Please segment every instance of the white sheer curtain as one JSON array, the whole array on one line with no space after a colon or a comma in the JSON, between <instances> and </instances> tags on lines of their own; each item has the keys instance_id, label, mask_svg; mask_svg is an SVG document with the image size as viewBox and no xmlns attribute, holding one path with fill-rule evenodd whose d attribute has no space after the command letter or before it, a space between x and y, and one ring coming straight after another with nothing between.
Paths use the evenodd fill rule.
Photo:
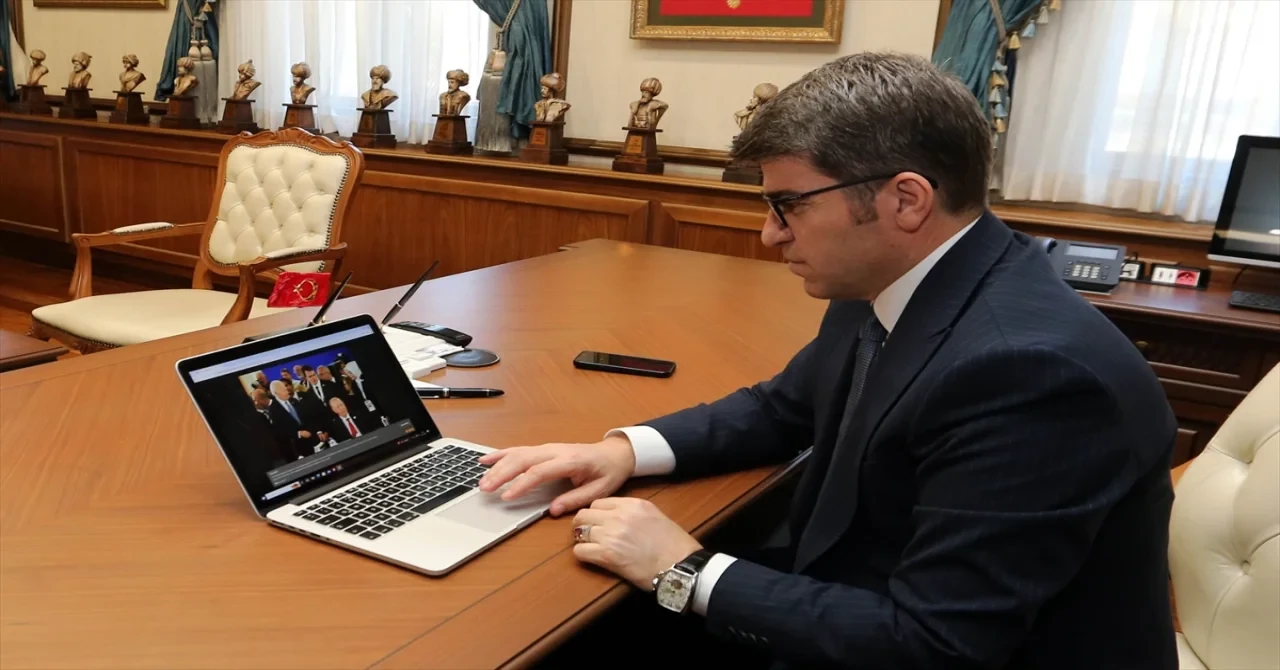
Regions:
<instances>
[{"instance_id":1,"label":"white sheer curtain","mask_svg":"<svg viewBox=\"0 0 1280 670\"><path fill-rule=\"evenodd\" d=\"M220 27L219 96L226 97L233 89L239 63L252 59L261 85L254 94L256 120L264 129L281 126L292 83L290 69L295 62L307 62L313 71L309 84L317 88L309 102L317 105L316 118L321 131L350 136L359 121L360 94L369 88L369 70L379 64L387 65L393 75L387 86L400 96L390 108L392 129L400 141L423 143L430 138L435 119L431 115L439 111L438 95L446 88L445 72L463 68L472 78L466 89L474 98L466 110L470 136L474 136L475 93L489 46L491 20L470 0L234 0L224 4Z\"/></svg>"},{"instance_id":2,"label":"white sheer curtain","mask_svg":"<svg viewBox=\"0 0 1280 670\"><path fill-rule=\"evenodd\" d=\"M1280 3L1276 0L1242 1L1220 0L1072 0L1019 51L1002 175L1004 199L1081 203L1175 216L1191 221L1215 220L1238 135L1280 135Z\"/></svg>"}]
</instances>

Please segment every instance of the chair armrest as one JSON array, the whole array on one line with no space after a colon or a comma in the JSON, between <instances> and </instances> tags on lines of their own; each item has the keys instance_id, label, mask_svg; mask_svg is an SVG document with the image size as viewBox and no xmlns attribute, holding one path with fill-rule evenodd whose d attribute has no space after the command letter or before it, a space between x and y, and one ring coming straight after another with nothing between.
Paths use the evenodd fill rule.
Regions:
<instances>
[{"instance_id":1,"label":"chair armrest","mask_svg":"<svg viewBox=\"0 0 1280 670\"><path fill-rule=\"evenodd\" d=\"M264 272L299 263L330 260L335 261L330 275L336 275L347 250L345 242L328 248L317 248L295 247L278 250L239 264L239 290L235 301L222 323L226 324L247 319L251 311L255 294L257 275Z\"/></svg>"},{"instance_id":2,"label":"chair armrest","mask_svg":"<svg viewBox=\"0 0 1280 670\"><path fill-rule=\"evenodd\" d=\"M154 222L120 227L100 233L78 233L71 235L76 247L95 247L151 239L175 237L201 233L207 224L203 222L182 224L177 225L165 222Z\"/></svg>"},{"instance_id":3,"label":"chair armrest","mask_svg":"<svg viewBox=\"0 0 1280 670\"><path fill-rule=\"evenodd\" d=\"M115 244L152 239L183 236L202 233L207 223L201 222L175 225L167 222L154 222L120 227L101 233L74 233L72 237L77 256L69 293L72 300L92 296L92 269L91 248Z\"/></svg>"}]
</instances>

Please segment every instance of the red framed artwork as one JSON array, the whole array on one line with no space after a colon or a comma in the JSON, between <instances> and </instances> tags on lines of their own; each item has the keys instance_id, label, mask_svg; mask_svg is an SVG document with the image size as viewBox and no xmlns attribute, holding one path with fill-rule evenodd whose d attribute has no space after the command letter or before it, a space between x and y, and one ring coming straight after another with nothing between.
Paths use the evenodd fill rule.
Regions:
<instances>
[{"instance_id":1,"label":"red framed artwork","mask_svg":"<svg viewBox=\"0 0 1280 670\"><path fill-rule=\"evenodd\" d=\"M633 39L699 40L754 42L824 43L839 43L844 0L632 0L632 16L630 35Z\"/></svg>"}]
</instances>

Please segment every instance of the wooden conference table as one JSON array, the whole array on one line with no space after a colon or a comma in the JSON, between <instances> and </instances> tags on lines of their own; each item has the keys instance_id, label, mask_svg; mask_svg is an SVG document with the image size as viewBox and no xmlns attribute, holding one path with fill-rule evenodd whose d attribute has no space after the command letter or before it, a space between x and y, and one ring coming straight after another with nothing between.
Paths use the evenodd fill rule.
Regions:
<instances>
[{"instance_id":1,"label":"wooden conference table","mask_svg":"<svg viewBox=\"0 0 1280 670\"><path fill-rule=\"evenodd\" d=\"M517 668L533 662L626 594L630 586L575 561L571 551L571 517L545 518L443 578L426 577L271 527L257 519L174 373L175 360L236 343L246 336L308 321L316 308L310 308L0 375L0 668ZM475 336L475 345L500 353L501 364L480 370L446 369L426 378L438 384L503 387L502 398L427 401L444 434L500 447L556 441L596 441L608 430L714 398L775 374L815 333L825 304L805 296L799 281L780 264L593 239L551 255L434 280L426 283L398 318L446 324ZM782 469L768 468L688 483L636 482L626 493L650 498L686 529L703 534L776 481ZM570 361L584 348L677 360L676 375L664 380L575 370ZM403 291L395 289L337 301L330 319L368 311L379 319Z\"/></svg>"}]
</instances>

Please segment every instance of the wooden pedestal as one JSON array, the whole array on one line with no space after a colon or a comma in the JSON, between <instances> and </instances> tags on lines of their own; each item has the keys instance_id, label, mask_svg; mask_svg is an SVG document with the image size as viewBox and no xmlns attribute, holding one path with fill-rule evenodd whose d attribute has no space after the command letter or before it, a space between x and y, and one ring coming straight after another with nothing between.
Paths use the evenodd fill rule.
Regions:
<instances>
[{"instance_id":1,"label":"wooden pedestal","mask_svg":"<svg viewBox=\"0 0 1280 670\"><path fill-rule=\"evenodd\" d=\"M160 125L165 128L184 129L201 129L202 125L196 113L196 97L188 95L171 95L168 100L168 109L166 115L161 118Z\"/></svg>"},{"instance_id":2,"label":"wooden pedestal","mask_svg":"<svg viewBox=\"0 0 1280 670\"><path fill-rule=\"evenodd\" d=\"M521 161L536 163L559 165L567 165L568 157L563 138L564 120L553 122L532 121L532 128L527 145L521 149L520 156Z\"/></svg>"},{"instance_id":3,"label":"wooden pedestal","mask_svg":"<svg viewBox=\"0 0 1280 670\"><path fill-rule=\"evenodd\" d=\"M359 108L361 116L357 130L352 137L352 142L356 147L365 148L395 148L397 143L396 137L390 130L389 114L391 110Z\"/></svg>"},{"instance_id":4,"label":"wooden pedestal","mask_svg":"<svg viewBox=\"0 0 1280 670\"><path fill-rule=\"evenodd\" d=\"M46 99L44 92L45 85L28 85L24 84L18 86L19 94L19 102L12 106L10 112L18 114L41 115L51 115L52 109Z\"/></svg>"},{"instance_id":5,"label":"wooden pedestal","mask_svg":"<svg viewBox=\"0 0 1280 670\"><path fill-rule=\"evenodd\" d=\"M97 119L97 114L88 95L92 89L84 88L64 88L64 102L58 112L58 118L69 119Z\"/></svg>"},{"instance_id":6,"label":"wooden pedestal","mask_svg":"<svg viewBox=\"0 0 1280 670\"><path fill-rule=\"evenodd\" d=\"M253 119L252 108L252 101L239 99L223 98L225 103L223 117L215 127L218 132L226 134L236 134L246 131L255 134L261 130Z\"/></svg>"},{"instance_id":7,"label":"wooden pedestal","mask_svg":"<svg viewBox=\"0 0 1280 670\"><path fill-rule=\"evenodd\" d=\"M731 161L722 174L722 181L726 182L753 185L763 185L763 176L758 162L750 161Z\"/></svg>"},{"instance_id":8,"label":"wooden pedestal","mask_svg":"<svg viewBox=\"0 0 1280 670\"><path fill-rule=\"evenodd\" d=\"M445 115L435 114L437 121L432 139L424 146L426 153L448 155L473 155L473 145L468 141L465 120L470 117L463 115Z\"/></svg>"},{"instance_id":9,"label":"wooden pedestal","mask_svg":"<svg viewBox=\"0 0 1280 670\"><path fill-rule=\"evenodd\" d=\"M281 129L298 128L316 135L320 134L314 115L315 104L303 104L285 103L286 113Z\"/></svg>"},{"instance_id":10,"label":"wooden pedestal","mask_svg":"<svg viewBox=\"0 0 1280 670\"><path fill-rule=\"evenodd\" d=\"M663 131L657 129L624 127L628 132L622 153L613 160L612 167L614 171L651 174L662 174L664 170L664 161L657 153L656 134Z\"/></svg>"},{"instance_id":11,"label":"wooden pedestal","mask_svg":"<svg viewBox=\"0 0 1280 670\"><path fill-rule=\"evenodd\" d=\"M141 93L136 91L127 92L115 91L117 97L114 109L109 118L109 123L144 125L149 125L149 118L143 106Z\"/></svg>"}]
</instances>

